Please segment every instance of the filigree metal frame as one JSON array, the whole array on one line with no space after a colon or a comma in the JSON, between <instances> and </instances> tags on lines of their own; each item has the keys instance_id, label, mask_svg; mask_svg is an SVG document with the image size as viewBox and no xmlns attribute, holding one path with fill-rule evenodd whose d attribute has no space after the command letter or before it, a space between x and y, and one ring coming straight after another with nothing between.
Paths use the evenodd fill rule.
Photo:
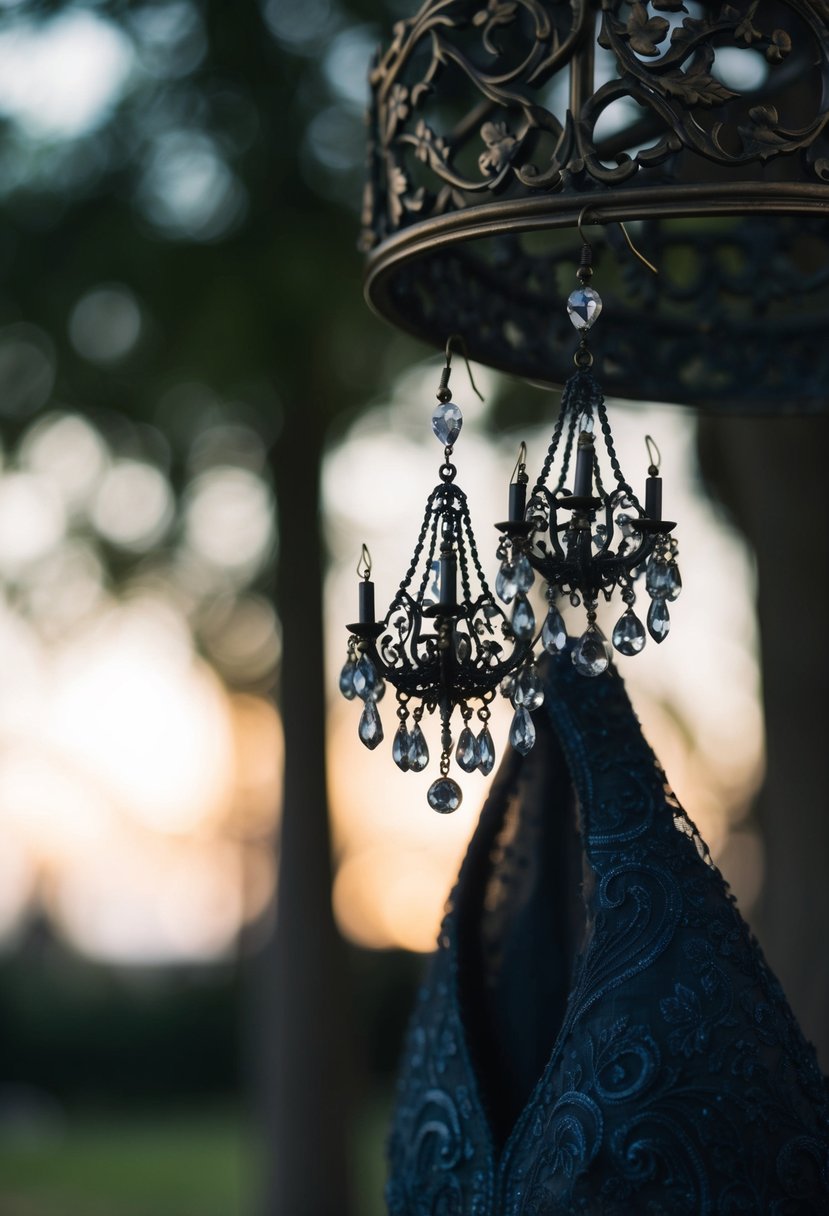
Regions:
<instances>
[{"instance_id":1,"label":"filigree metal frame","mask_svg":"<svg viewBox=\"0 0 829 1216\"><path fill-rule=\"evenodd\" d=\"M603 294L614 323L604 347L603 379L608 393L761 410L825 408L829 355L823 336L829 315L829 2L825 0L634 0L428 0L412 18L395 25L393 41L371 71L372 102L363 245L368 253L366 291L372 306L395 323L438 345L449 330L463 330L473 358L544 383L563 383L569 361L566 318L559 315L556 280L575 249L570 230L587 206L591 221L643 220L639 241L663 272L649 283L630 266L603 275ZM754 91L723 84L722 53L750 56L767 74ZM623 103L634 116L620 130L601 135L608 109Z\"/></svg>"}]
</instances>

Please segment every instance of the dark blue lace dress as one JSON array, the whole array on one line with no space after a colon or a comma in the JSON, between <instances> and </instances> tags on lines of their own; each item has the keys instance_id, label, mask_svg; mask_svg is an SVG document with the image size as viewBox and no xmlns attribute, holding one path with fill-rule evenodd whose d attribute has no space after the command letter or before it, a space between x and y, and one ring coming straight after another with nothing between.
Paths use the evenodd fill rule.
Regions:
<instances>
[{"instance_id":1,"label":"dark blue lace dress","mask_svg":"<svg viewBox=\"0 0 829 1216\"><path fill-rule=\"evenodd\" d=\"M695 829L680 808L643 737L618 675L582 679L565 656L548 664L546 705L535 714L539 740L529 756L506 758L467 854L410 1027L392 1127L387 1198L390 1216L632 1216L735 1216L745 1213L797 1216L829 1212L829 1102L814 1055Z\"/></svg>"}]
</instances>

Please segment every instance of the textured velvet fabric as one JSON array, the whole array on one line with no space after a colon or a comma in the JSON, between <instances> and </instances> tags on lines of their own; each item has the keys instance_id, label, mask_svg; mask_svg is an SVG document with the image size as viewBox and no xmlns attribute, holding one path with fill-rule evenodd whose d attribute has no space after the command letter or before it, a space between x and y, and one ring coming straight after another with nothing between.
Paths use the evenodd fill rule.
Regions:
<instances>
[{"instance_id":1,"label":"textured velvet fabric","mask_svg":"<svg viewBox=\"0 0 829 1216\"><path fill-rule=\"evenodd\" d=\"M829 1107L826 1083L783 995L692 824L678 805L645 741L617 674L585 680L565 655L547 665L545 705L534 714L539 739L528 757L506 757L467 854L411 1024L390 1136L389 1216L632 1216L734 1216L744 1213L802 1216L829 1212Z\"/></svg>"}]
</instances>

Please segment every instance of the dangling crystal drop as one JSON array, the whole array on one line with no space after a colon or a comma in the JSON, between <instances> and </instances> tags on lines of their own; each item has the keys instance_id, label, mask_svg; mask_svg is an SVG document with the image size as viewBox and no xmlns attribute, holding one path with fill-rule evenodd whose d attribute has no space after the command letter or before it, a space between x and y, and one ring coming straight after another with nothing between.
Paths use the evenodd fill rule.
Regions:
<instances>
[{"instance_id":1,"label":"dangling crystal drop","mask_svg":"<svg viewBox=\"0 0 829 1216\"><path fill-rule=\"evenodd\" d=\"M530 590L534 582L535 575L531 565L526 555L520 554L515 560L514 564L515 578L516 585L518 592L525 593Z\"/></svg>"},{"instance_id":2,"label":"dangling crystal drop","mask_svg":"<svg viewBox=\"0 0 829 1216\"><path fill-rule=\"evenodd\" d=\"M493 740L487 726L484 726L478 737L477 741L479 761L478 766L479 770L484 776L488 776L494 767L495 759L495 752Z\"/></svg>"},{"instance_id":3,"label":"dangling crystal drop","mask_svg":"<svg viewBox=\"0 0 829 1216\"><path fill-rule=\"evenodd\" d=\"M414 772L421 772L429 763L429 752L425 737L419 724L415 723L409 735L409 744L408 759L409 769Z\"/></svg>"},{"instance_id":4,"label":"dangling crystal drop","mask_svg":"<svg viewBox=\"0 0 829 1216\"><path fill-rule=\"evenodd\" d=\"M645 629L641 621L630 607L618 620L613 630L612 639L613 646L623 655L631 657L639 653L644 647L646 640Z\"/></svg>"},{"instance_id":5,"label":"dangling crystal drop","mask_svg":"<svg viewBox=\"0 0 829 1216\"><path fill-rule=\"evenodd\" d=\"M595 677L605 672L609 665L609 657L606 639L599 629L592 624L578 640L572 652L572 661L579 674L589 677Z\"/></svg>"},{"instance_id":6,"label":"dangling crystal drop","mask_svg":"<svg viewBox=\"0 0 829 1216\"><path fill-rule=\"evenodd\" d=\"M518 595L515 600L511 621L514 634L520 640L527 640L533 637L535 629L535 619L533 610L525 595Z\"/></svg>"},{"instance_id":7,"label":"dangling crystal drop","mask_svg":"<svg viewBox=\"0 0 829 1216\"><path fill-rule=\"evenodd\" d=\"M544 702L544 694L542 682L537 669L533 663L521 669L517 676L513 693L513 705L522 705L531 711L539 707Z\"/></svg>"},{"instance_id":8,"label":"dangling crystal drop","mask_svg":"<svg viewBox=\"0 0 829 1216\"><path fill-rule=\"evenodd\" d=\"M498 596L505 603L510 603L517 593L518 589L515 566L511 562L503 561L496 577L495 589Z\"/></svg>"},{"instance_id":9,"label":"dangling crystal drop","mask_svg":"<svg viewBox=\"0 0 829 1216\"><path fill-rule=\"evenodd\" d=\"M453 812L462 804L462 792L459 786L453 779L446 777L440 777L430 787L427 793L427 800L432 809L440 813L445 814Z\"/></svg>"},{"instance_id":10,"label":"dangling crystal drop","mask_svg":"<svg viewBox=\"0 0 829 1216\"><path fill-rule=\"evenodd\" d=\"M556 654L561 652L566 648L567 638L566 628L562 616L556 607L551 605L545 620L541 638L544 649L550 654Z\"/></svg>"},{"instance_id":11,"label":"dangling crystal drop","mask_svg":"<svg viewBox=\"0 0 829 1216\"><path fill-rule=\"evenodd\" d=\"M374 694L379 682L379 676L373 663L367 655L363 654L357 662L353 678L353 685L354 691L362 700L375 699Z\"/></svg>"},{"instance_id":12,"label":"dangling crystal drop","mask_svg":"<svg viewBox=\"0 0 829 1216\"><path fill-rule=\"evenodd\" d=\"M360 719L358 731L360 739L369 750L374 750L383 739L384 733L378 710L374 700L368 699L365 703Z\"/></svg>"},{"instance_id":13,"label":"dangling crystal drop","mask_svg":"<svg viewBox=\"0 0 829 1216\"><path fill-rule=\"evenodd\" d=\"M344 664L339 677L339 688L342 695L347 699L352 700L356 695L356 690L354 686L354 680L356 669L356 663L350 659Z\"/></svg>"},{"instance_id":14,"label":"dangling crystal drop","mask_svg":"<svg viewBox=\"0 0 829 1216\"><path fill-rule=\"evenodd\" d=\"M515 711L510 730L509 739L514 749L522 755L526 755L532 748L535 742L536 734L535 727L529 712L525 707L519 706Z\"/></svg>"},{"instance_id":15,"label":"dangling crystal drop","mask_svg":"<svg viewBox=\"0 0 829 1216\"><path fill-rule=\"evenodd\" d=\"M434 434L444 447L454 445L460 434L463 422L463 416L459 407L452 401L439 403L433 412L431 421Z\"/></svg>"},{"instance_id":16,"label":"dangling crystal drop","mask_svg":"<svg viewBox=\"0 0 829 1216\"><path fill-rule=\"evenodd\" d=\"M599 316L602 310L602 301L599 295L592 287L579 287L570 294L567 301L567 312L573 325L580 330L590 329Z\"/></svg>"},{"instance_id":17,"label":"dangling crystal drop","mask_svg":"<svg viewBox=\"0 0 829 1216\"><path fill-rule=\"evenodd\" d=\"M667 583L668 589L666 593L666 598L672 602L678 599L682 589L682 581L680 571L677 563L673 561L668 564L668 574Z\"/></svg>"},{"instance_id":18,"label":"dangling crystal drop","mask_svg":"<svg viewBox=\"0 0 829 1216\"><path fill-rule=\"evenodd\" d=\"M667 636L670 629L670 616L666 600L663 596L652 600L647 619L648 630L655 641L660 644Z\"/></svg>"},{"instance_id":19,"label":"dangling crystal drop","mask_svg":"<svg viewBox=\"0 0 829 1216\"><path fill-rule=\"evenodd\" d=\"M392 757L396 765L404 772L410 771L410 738L409 733L405 725L401 723L398 728L393 739L392 750Z\"/></svg>"},{"instance_id":20,"label":"dangling crystal drop","mask_svg":"<svg viewBox=\"0 0 829 1216\"><path fill-rule=\"evenodd\" d=\"M478 741L470 728L466 725L460 733L456 750L456 761L463 771L470 773L475 771L479 763Z\"/></svg>"},{"instance_id":21,"label":"dangling crystal drop","mask_svg":"<svg viewBox=\"0 0 829 1216\"><path fill-rule=\"evenodd\" d=\"M646 591L654 599L667 597L672 588L673 580L668 563L662 559L651 557L647 565L646 578Z\"/></svg>"}]
</instances>

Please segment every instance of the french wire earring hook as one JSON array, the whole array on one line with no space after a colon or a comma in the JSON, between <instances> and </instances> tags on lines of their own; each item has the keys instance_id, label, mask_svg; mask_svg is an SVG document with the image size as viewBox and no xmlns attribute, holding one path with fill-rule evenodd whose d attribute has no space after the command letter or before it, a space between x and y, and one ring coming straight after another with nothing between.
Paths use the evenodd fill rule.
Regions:
<instances>
[{"instance_id":1,"label":"french wire earring hook","mask_svg":"<svg viewBox=\"0 0 829 1216\"><path fill-rule=\"evenodd\" d=\"M440 388L445 390L448 385L449 374L451 370L452 344L457 344L464 358L471 386L473 390L482 402L486 400L476 386L472 373L465 341L460 334L451 334L447 340L445 350L445 366Z\"/></svg>"},{"instance_id":2,"label":"french wire earring hook","mask_svg":"<svg viewBox=\"0 0 829 1216\"><path fill-rule=\"evenodd\" d=\"M588 264L592 264L592 247L584 232L584 225L588 223L601 224L605 222L596 212L591 212L589 205L585 205L579 214L577 221L577 230L583 245L582 257L585 258L585 250L589 250L589 260ZM644 256L634 243L624 222L616 221L620 230L629 249L639 262L655 275L659 274L658 268Z\"/></svg>"},{"instance_id":3,"label":"french wire earring hook","mask_svg":"<svg viewBox=\"0 0 829 1216\"><path fill-rule=\"evenodd\" d=\"M645 435L645 442L649 463L649 467L648 471L650 476L655 477L658 475L661 464L661 454L655 440L649 435Z\"/></svg>"}]
</instances>

